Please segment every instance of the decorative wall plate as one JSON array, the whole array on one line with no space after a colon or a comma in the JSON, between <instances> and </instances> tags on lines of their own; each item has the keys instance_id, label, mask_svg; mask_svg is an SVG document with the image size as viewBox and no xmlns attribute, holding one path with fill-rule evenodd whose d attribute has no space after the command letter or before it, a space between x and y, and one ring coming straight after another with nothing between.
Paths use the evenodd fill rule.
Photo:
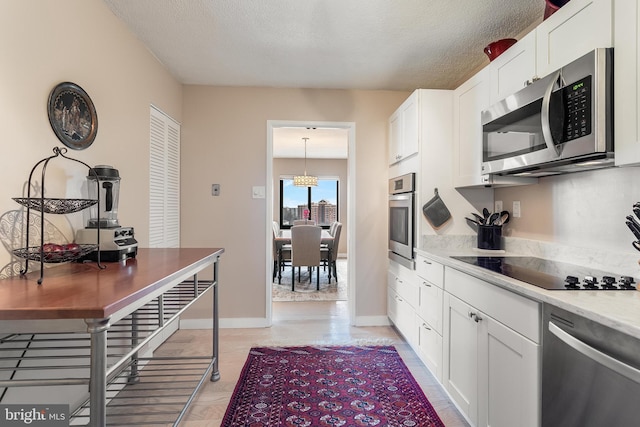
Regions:
<instances>
[{"instance_id":1,"label":"decorative wall plate","mask_svg":"<svg viewBox=\"0 0 640 427\"><path fill-rule=\"evenodd\" d=\"M92 101L88 95L81 87L74 83L64 82L55 86L49 96L48 109L49 120L54 132L63 144L72 149L79 150L85 149L91 145L96 137L98 124L96 111Z\"/></svg>"}]
</instances>

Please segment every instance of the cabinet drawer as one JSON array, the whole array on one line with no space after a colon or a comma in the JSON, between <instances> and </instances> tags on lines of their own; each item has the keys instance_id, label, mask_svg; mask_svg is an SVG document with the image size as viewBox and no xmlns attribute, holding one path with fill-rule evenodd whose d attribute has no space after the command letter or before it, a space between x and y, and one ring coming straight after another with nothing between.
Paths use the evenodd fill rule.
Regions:
<instances>
[{"instance_id":1,"label":"cabinet drawer","mask_svg":"<svg viewBox=\"0 0 640 427\"><path fill-rule=\"evenodd\" d=\"M433 327L438 333L442 334L442 322L443 290L427 281L423 280L419 287L419 298L418 315Z\"/></svg>"},{"instance_id":2,"label":"cabinet drawer","mask_svg":"<svg viewBox=\"0 0 640 427\"><path fill-rule=\"evenodd\" d=\"M418 331L415 319L415 311L408 303L408 302L392 290L388 288L388 316L400 332L411 345L416 345L418 341Z\"/></svg>"},{"instance_id":3,"label":"cabinet drawer","mask_svg":"<svg viewBox=\"0 0 640 427\"><path fill-rule=\"evenodd\" d=\"M455 296L511 328L536 343L540 343L540 303L529 299L449 267L445 268L445 291Z\"/></svg>"},{"instance_id":4,"label":"cabinet drawer","mask_svg":"<svg viewBox=\"0 0 640 427\"><path fill-rule=\"evenodd\" d=\"M440 383L442 379L442 365L443 343L442 336L430 325L418 317L419 327L419 354L420 358Z\"/></svg>"},{"instance_id":5,"label":"cabinet drawer","mask_svg":"<svg viewBox=\"0 0 640 427\"><path fill-rule=\"evenodd\" d=\"M417 282L417 277L413 271L401 266L396 269L391 267L388 272L388 286L392 288L398 295L414 308L418 307L419 301L419 290Z\"/></svg>"},{"instance_id":6,"label":"cabinet drawer","mask_svg":"<svg viewBox=\"0 0 640 427\"><path fill-rule=\"evenodd\" d=\"M416 272L420 277L441 288L443 287L444 277L444 269L443 265L423 256L419 255L416 258Z\"/></svg>"}]
</instances>

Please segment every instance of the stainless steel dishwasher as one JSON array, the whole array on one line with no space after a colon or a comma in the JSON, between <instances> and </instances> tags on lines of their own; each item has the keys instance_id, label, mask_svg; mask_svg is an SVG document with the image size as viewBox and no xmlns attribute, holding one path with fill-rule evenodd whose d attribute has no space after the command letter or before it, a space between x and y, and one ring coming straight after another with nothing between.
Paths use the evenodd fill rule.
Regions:
<instances>
[{"instance_id":1,"label":"stainless steel dishwasher","mask_svg":"<svg viewBox=\"0 0 640 427\"><path fill-rule=\"evenodd\" d=\"M543 427L565 427L640 426L640 340L593 321L545 303L543 311L543 345L541 418Z\"/></svg>"}]
</instances>

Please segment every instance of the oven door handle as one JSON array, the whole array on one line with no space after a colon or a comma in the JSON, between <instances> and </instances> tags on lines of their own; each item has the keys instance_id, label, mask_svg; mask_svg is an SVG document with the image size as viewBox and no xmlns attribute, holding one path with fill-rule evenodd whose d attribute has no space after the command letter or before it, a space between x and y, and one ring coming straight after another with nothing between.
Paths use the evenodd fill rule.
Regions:
<instances>
[{"instance_id":1,"label":"oven door handle","mask_svg":"<svg viewBox=\"0 0 640 427\"><path fill-rule=\"evenodd\" d=\"M553 76L545 92L542 103L541 112L541 122L543 137L548 149L552 150L556 155L560 154L558 145L556 145L552 135L550 124L550 107L551 95L556 82L560 77L560 71L557 71Z\"/></svg>"},{"instance_id":2,"label":"oven door handle","mask_svg":"<svg viewBox=\"0 0 640 427\"><path fill-rule=\"evenodd\" d=\"M614 358L592 347L580 340L574 337L550 321L548 328L550 332L563 342L585 356L591 359L597 363L606 367L635 382L640 384L640 370Z\"/></svg>"}]
</instances>

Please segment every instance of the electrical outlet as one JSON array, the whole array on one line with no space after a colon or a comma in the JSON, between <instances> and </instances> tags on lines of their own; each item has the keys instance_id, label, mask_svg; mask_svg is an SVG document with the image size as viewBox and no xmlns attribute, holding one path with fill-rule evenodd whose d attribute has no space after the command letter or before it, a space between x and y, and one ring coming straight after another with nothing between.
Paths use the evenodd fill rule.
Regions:
<instances>
[{"instance_id":1,"label":"electrical outlet","mask_svg":"<svg viewBox=\"0 0 640 427\"><path fill-rule=\"evenodd\" d=\"M220 184L212 184L212 196L219 196L220 194Z\"/></svg>"},{"instance_id":2,"label":"electrical outlet","mask_svg":"<svg viewBox=\"0 0 640 427\"><path fill-rule=\"evenodd\" d=\"M501 213L499 212L503 211L503 202L500 200L496 200L494 203L494 212Z\"/></svg>"},{"instance_id":3,"label":"electrical outlet","mask_svg":"<svg viewBox=\"0 0 640 427\"><path fill-rule=\"evenodd\" d=\"M514 201L513 204L513 216L514 218L518 218L521 217L521 206L520 201Z\"/></svg>"}]
</instances>

